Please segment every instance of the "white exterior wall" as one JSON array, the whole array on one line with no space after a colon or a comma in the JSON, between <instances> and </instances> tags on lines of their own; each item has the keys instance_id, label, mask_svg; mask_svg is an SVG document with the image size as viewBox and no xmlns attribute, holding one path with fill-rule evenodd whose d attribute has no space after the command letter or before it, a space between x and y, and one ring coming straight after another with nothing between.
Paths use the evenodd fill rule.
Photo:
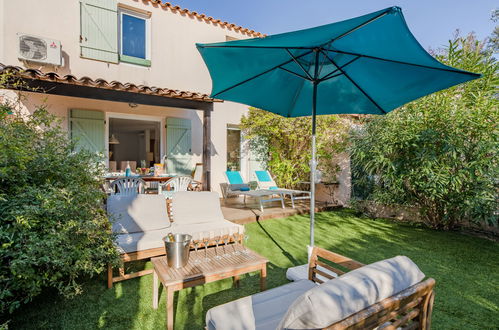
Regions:
<instances>
[{"instance_id":1,"label":"white exterior wall","mask_svg":"<svg viewBox=\"0 0 499 330\"><path fill-rule=\"evenodd\" d=\"M225 41L227 36L240 39L252 37L245 34L166 9L147 1L131 0L120 0L119 3L151 12L151 67L123 63L108 63L80 57L80 4L78 0L44 0L0 1L0 63L39 69L45 72L54 71L61 75L71 74L77 77L87 76L93 79L102 78L109 82L114 80L122 82L210 94L211 80L203 61L195 47L195 43L216 42ZM33 93L26 93L27 97L23 102L23 107L30 112L38 105L44 102L53 113L63 118L63 124L67 127L67 118L70 108L105 111L107 118L114 113L133 116L149 116L160 118L162 126L161 153L165 153L166 143L166 132L164 128L167 117L189 118L192 122L192 163L201 162L202 154L203 115L201 111L142 105L132 109L125 103ZM214 104L211 132L212 148L212 189L218 192L226 166L226 129L228 124L239 124L241 116L248 110L247 106L230 102ZM18 59L17 33L29 34L61 41L64 65L59 67L24 62ZM242 159L242 172L245 173L246 160Z\"/></svg>"},{"instance_id":2,"label":"white exterior wall","mask_svg":"<svg viewBox=\"0 0 499 330\"><path fill-rule=\"evenodd\" d=\"M126 0L119 0L120 3L151 12L151 66L147 67L125 63L112 64L80 57L80 7L78 0L37 0L7 1L1 0L0 5L0 33L3 28L0 50L4 47L4 54L0 53L0 61L4 64L26 66L17 57L17 33L31 34L61 41L65 65L61 67L29 65L34 68L41 68L45 71L54 71L61 75L72 74L78 77L87 76L93 78L102 78L108 81L116 80L123 82L205 93L209 94L211 87L211 81L205 65L195 46L195 43L226 41L226 36L242 39L251 37L250 36L216 25L170 11L146 1Z\"/></svg>"}]
</instances>

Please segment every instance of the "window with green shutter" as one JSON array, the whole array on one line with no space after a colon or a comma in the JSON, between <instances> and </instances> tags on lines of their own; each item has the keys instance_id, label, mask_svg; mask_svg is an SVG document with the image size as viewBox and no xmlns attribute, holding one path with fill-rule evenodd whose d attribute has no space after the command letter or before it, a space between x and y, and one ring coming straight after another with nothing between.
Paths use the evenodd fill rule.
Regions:
<instances>
[{"instance_id":1,"label":"window with green shutter","mask_svg":"<svg viewBox=\"0 0 499 330\"><path fill-rule=\"evenodd\" d=\"M101 153L105 153L105 120L104 113L99 111L72 109L70 112L70 131L71 139L76 142L76 150L86 149L92 152Z\"/></svg>"},{"instance_id":2,"label":"window with green shutter","mask_svg":"<svg viewBox=\"0 0 499 330\"><path fill-rule=\"evenodd\" d=\"M80 0L80 15L81 33L80 37L81 45L81 56L87 58L99 60L107 62L118 63L119 58L118 53L118 25L117 0Z\"/></svg>"},{"instance_id":3,"label":"window with green shutter","mask_svg":"<svg viewBox=\"0 0 499 330\"><path fill-rule=\"evenodd\" d=\"M120 53L119 52L120 61L135 64L146 66L151 66L150 55L150 19L149 15L131 10L127 8L119 8L119 16L120 33L119 37Z\"/></svg>"}]
</instances>

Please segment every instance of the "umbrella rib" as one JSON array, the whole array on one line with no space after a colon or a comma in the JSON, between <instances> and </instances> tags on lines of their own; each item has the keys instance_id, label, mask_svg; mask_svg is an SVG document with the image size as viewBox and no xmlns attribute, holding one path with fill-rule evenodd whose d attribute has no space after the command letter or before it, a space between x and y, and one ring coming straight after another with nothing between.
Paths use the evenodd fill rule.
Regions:
<instances>
[{"instance_id":1,"label":"umbrella rib","mask_svg":"<svg viewBox=\"0 0 499 330\"><path fill-rule=\"evenodd\" d=\"M281 49L285 48L286 49L307 50L312 50L318 48L316 47L308 47L288 46L259 46L239 45L199 45L200 48L244 48L265 49Z\"/></svg>"},{"instance_id":2,"label":"umbrella rib","mask_svg":"<svg viewBox=\"0 0 499 330\"><path fill-rule=\"evenodd\" d=\"M347 31L339 36L332 39L329 43L332 43L348 35L377 20L383 17L389 13L393 10L393 7L388 9L382 13L357 26ZM324 44L325 46L327 43Z\"/></svg>"},{"instance_id":3,"label":"umbrella rib","mask_svg":"<svg viewBox=\"0 0 499 330\"><path fill-rule=\"evenodd\" d=\"M341 68L337 65L335 61L328 56L328 54L321 50L321 51L326 57L338 70L342 72L342 73L351 83L355 85L357 89L363 93L383 114L384 114L388 113L368 94Z\"/></svg>"},{"instance_id":4,"label":"umbrella rib","mask_svg":"<svg viewBox=\"0 0 499 330\"><path fill-rule=\"evenodd\" d=\"M306 75L308 78L308 80L313 80L312 76L308 73L302 65L289 50L290 49L285 48L286 51L296 64L300 65L299 66Z\"/></svg>"},{"instance_id":5,"label":"umbrella rib","mask_svg":"<svg viewBox=\"0 0 499 330\"><path fill-rule=\"evenodd\" d=\"M298 97L301 92L302 91L305 84L305 82L304 81L296 92L291 103L292 105L295 104ZM294 107L290 107L290 110L288 112L288 118L291 117L291 112L293 108ZM311 63L308 64L308 69L310 69Z\"/></svg>"},{"instance_id":6,"label":"umbrella rib","mask_svg":"<svg viewBox=\"0 0 499 330\"><path fill-rule=\"evenodd\" d=\"M334 75L336 73L340 70L338 69L335 70L329 73L322 78L319 79L320 82L324 81L337 76L339 75ZM354 62L360 58L360 56L357 56L340 67L343 69L350 64ZM333 75L335 76L332 77L330 76ZM341 75L342 73L338 74Z\"/></svg>"},{"instance_id":7,"label":"umbrella rib","mask_svg":"<svg viewBox=\"0 0 499 330\"><path fill-rule=\"evenodd\" d=\"M339 36L327 41L319 47L315 46L314 47L292 46L287 47L279 46L262 46L240 45L199 45L199 47L206 48L253 48L276 49L283 49L281 48L290 49L294 49L311 50L324 47L324 46L344 37L367 25L380 18L384 16L393 10L393 7L388 9L382 13L355 27L345 32Z\"/></svg>"},{"instance_id":8,"label":"umbrella rib","mask_svg":"<svg viewBox=\"0 0 499 330\"><path fill-rule=\"evenodd\" d=\"M310 79L297 73L290 70L286 69L281 66L277 68L285 71L289 73L299 77L305 80L310 80Z\"/></svg>"},{"instance_id":9,"label":"umbrella rib","mask_svg":"<svg viewBox=\"0 0 499 330\"><path fill-rule=\"evenodd\" d=\"M212 97L216 97L216 96L226 92L227 91L239 86L247 82L257 78L280 67L289 63L293 61L293 58L289 60L284 62L271 68L260 73L256 75L242 81L217 93L212 95ZM299 58L309 54L313 51L309 51L295 58Z\"/></svg>"},{"instance_id":10,"label":"umbrella rib","mask_svg":"<svg viewBox=\"0 0 499 330\"><path fill-rule=\"evenodd\" d=\"M334 75L330 76L326 78L321 78L319 82L323 82L342 75L344 74L340 72L341 73L338 73Z\"/></svg>"},{"instance_id":11,"label":"umbrella rib","mask_svg":"<svg viewBox=\"0 0 499 330\"><path fill-rule=\"evenodd\" d=\"M406 65L419 67L436 70L446 71L456 73L472 75L476 76L480 76L480 74L478 74L470 72L465 72L458 70L450 68L438 68L426 65L407 62L396 60L389 59L368 55L351 52L344 51L331 49L326 49L329 51L341 54L357 56L371 59L389 62Z\"/></svg>"},{"instance_id":12,"label":"umbrella rib","mask_svg":"<svg viewBox=\"0 0 499 330\"><path fill-rule=\"evenodd\" d=\"M322 72L323 69L325 65L326 60L323 55L323 58L322 58L320 66L317 77L315 78L319 77ZM327 45L328 45L328 48L331 44L331 43L330 41Z\"/></svg>"}]
</instances>

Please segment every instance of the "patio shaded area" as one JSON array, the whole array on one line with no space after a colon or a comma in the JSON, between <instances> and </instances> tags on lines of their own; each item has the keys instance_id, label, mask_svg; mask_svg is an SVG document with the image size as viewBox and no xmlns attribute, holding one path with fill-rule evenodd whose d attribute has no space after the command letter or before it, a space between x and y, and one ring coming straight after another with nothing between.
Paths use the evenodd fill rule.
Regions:
<instances>
[{"instance_id":1,"label":"patio shaded area","mask_svg":"<svg viewBox=\"0 0 499 330\"><path fill-rule=\"evenodd\" d=\"M433 329L482 329L495 327L490 322L498 317L499 309L498 277L499 265L497 258L499 251L499 243L465 235L455 232L440 232L379 219L374 220L357 216L353 211L345 209L317 214L317 245L350 257L365 263L369 263L398 255L405 255L411 258L427 276L435 278L437 282L433 321ZM41 329L92 329L96 328L117 329L127 328L136 329L163 328L165 323L165 292L161 292L159 310L152 310L152 275L117 283L112 290L106 289L104 275L86 282L83 293L71 300L64 300L48 291L32 303L16 312L10 325L14 329L36 328ZM307 259L305 246L308 239L308 216L297 215L292 217L249 223L246 227L249 237L248 244L250 248L269 259L267 285L271 288L287 283L285 272L288 267L305 263ZM259 280L258 273L242 277L240 289L232 289L232 280L228 279L184 290L177 294L175 307L176 329L203 329L206 311L215 306L258 292ZM143 262L131 267L144 267Z\"/></svg>"}]
</instances>

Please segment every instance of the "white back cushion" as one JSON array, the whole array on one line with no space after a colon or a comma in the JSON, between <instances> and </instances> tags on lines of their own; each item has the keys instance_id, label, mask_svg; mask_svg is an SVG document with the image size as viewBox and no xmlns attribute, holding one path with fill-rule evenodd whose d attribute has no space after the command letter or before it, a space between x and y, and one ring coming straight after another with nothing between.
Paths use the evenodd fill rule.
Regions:
<instances>
[{"instance_id":1,"label":"white back cushion","mask_svg":"<svg viewBox=\"0 0 499 330\"><path fill-rule=\"evenodd\" d=\"M107 208L108 214L113 223L113 232L121 234L128 234L155 230L164 228L169 225L165 198L163 195L143 194L128 196L110 195L107 201Z\"/></svg>"},{"instance_id":2,"label":"white back cushion","mask_svg":"<svg viewBox=\"0 0 499 330\"><path fill-rule=\"evenodd\" d=\"M391 296L421 281L425 276L409 258L404 256L398 256L365 266L328 281L308 291L294 301L280 322L278 329L309 329L324 328L349 316L373 304Z\"/></svg>"},{"instance_id":3,"label":"white back cushion","mask_svg":"<svg viewBox=\"0 0 499 330\"><path fill-rule=\"evenodd\" d=\"M172 198L172 213L173 221L178 224L191 224L211 222L224 220L220 204L220 201L218 193L205 191L201 192L196 192L188 191L186 192L176 192Z\"/></svg>"}]
</instances>

